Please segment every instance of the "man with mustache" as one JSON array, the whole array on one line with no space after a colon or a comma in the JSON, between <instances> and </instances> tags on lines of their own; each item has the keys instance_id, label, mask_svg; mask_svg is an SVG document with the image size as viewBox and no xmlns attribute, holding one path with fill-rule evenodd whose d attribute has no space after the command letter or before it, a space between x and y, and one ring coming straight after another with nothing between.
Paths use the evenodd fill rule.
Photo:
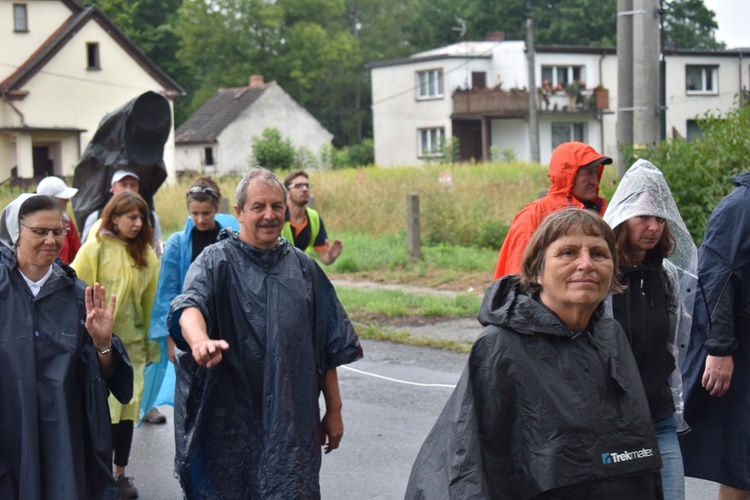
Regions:
<instances>
[{"instance_id":1,"label":"man with mustache","mask_svg":"<svg viewBox=\"0 0 750 500\"><path fill-rule=\"evenodd\" d=\"M312 258L280 237L286 209L285 189L278 178L266 169L256 168L244 177L237 188L235 209L240 225L239 235L222 231L219 242L206 248L189 267L182 293L172 303L169 325L172 338L183 351L176 358L175 428L177 472L186 498L320 498L319 477L322 445L327 453L337 448L344 432L336 367L362 358L360 343L328 279ZM318 402L321 391L325 397L326 411L321 422Z\"/></svg>"}]
</instances>

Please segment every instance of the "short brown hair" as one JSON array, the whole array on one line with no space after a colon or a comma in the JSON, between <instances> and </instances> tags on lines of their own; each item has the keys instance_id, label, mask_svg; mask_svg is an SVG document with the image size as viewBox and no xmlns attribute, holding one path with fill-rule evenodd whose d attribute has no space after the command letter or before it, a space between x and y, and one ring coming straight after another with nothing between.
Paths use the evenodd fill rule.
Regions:
<instances>
[{"instance_id":1,"label":"short brown hair","mask_svg":"<svg viewBox=\"0 0 750 500\"><path fill-rule=\"evenodd\" d=\"M292 172L286 176L283 183L284 183L285 188L289 189L292 180L299 176L302 176L309 180L309 175L303 170L297 170Z\"/></svg>"},{"instance_id":2,"label":"short brown hair","mask_svg":"<svg viewBox=\"0 0 750 500\"><path fill-rule=\"evenodd\" d=\"M549 215L535 231L525 251L522 262L521 283L524 288L536 292L541 290L542 286L538 280L544 268L546 250L552 243L561 237L579 231L588 236L598 236L604 239L609 249L613 263L613 273L609 293L620 293L623 289L619 282L617 259L614 234L606 222L599 216L590 210L577 208L568 208Z\"/></svg>"},{"instance_id":3,"label":"short brown hair","mask_svg":"<svg viewBox=\"0 0 750 500\"><path fill-rule=\"evenodd\" d=\"M150 219L150 212L147 204L139 194L129 191L123 191L112 197L103 210L101 228L116 234L113 218L116 216L121 216L137 209L143 220L143 225L136 238L127 242L127 250L135 262L136 268L141 269L147 266L148 262L148 255L149 247L152 243L153 235L153 230Z\"/></svg>"}]
</instances>

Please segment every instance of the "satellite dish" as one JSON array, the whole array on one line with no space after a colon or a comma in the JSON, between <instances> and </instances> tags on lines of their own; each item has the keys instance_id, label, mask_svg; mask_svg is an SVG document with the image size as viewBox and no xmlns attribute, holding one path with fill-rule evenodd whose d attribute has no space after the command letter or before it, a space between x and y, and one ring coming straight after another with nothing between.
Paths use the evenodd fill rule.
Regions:
<instances>
[{"instance_id":1,"label":"satellite dish","mask_svg":"<svg viewBox=\"0 0 750 500\"><path fill-rule=\"evenodd\" d=\"M459 38L463 38L467 30L466 23L462 18L456 17L455 18L456 22L460 25L452 27L452 30L455 31L459 32Z\"/></svg>"}]
</instances>

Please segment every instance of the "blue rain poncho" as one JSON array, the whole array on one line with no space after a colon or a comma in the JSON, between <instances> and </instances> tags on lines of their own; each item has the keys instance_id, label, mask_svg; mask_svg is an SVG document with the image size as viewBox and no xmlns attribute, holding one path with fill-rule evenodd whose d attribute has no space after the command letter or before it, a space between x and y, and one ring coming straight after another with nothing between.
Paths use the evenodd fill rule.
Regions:
<instances>
[{"instance_id":1,"label":"blue rain poncho","mask_svg":"<svg viewBox=\"0 0 750 500\"><path fill-rule=\"evenodd\" d=\"M167 404L174 405L174 391L162 391L162 383L166 377L174 383L174 368L168 361L166 339L169 334L167 327L167 320L172 300L181 293L186 274L191 263L192 253L192 235L195 225L192 219L188 215L184 230L171 235L165 246L161 261L161 266L154 305L152 311L149 332L149 338L160 343L162 353L160 362L149 365L146 369L145 383L140 413L141 417L155 405ZM239 224L235 217L228 214L216 214L215 221L219 228L228 228L235 231L239 231Z\"/></svg>"}]
</instances>

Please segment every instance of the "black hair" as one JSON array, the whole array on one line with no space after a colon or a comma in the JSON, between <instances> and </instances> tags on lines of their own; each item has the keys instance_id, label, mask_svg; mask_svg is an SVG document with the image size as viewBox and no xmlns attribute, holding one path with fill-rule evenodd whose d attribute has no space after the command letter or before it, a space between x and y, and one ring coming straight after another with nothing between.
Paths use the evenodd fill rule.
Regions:
<instances>
[{"instance_id":1,"label":"black hair","mask_svg":"<svg viewBox=\"0 0 750 500\"><path fill-rule=\"evenodd\" d=\"M61 207L56 199L46 195L34 195L25 200L19 209L18 218L19 221L25 220L27 216L40 211L56 211L62 214L63 212Z\"/></svg>"}]
</instances>

